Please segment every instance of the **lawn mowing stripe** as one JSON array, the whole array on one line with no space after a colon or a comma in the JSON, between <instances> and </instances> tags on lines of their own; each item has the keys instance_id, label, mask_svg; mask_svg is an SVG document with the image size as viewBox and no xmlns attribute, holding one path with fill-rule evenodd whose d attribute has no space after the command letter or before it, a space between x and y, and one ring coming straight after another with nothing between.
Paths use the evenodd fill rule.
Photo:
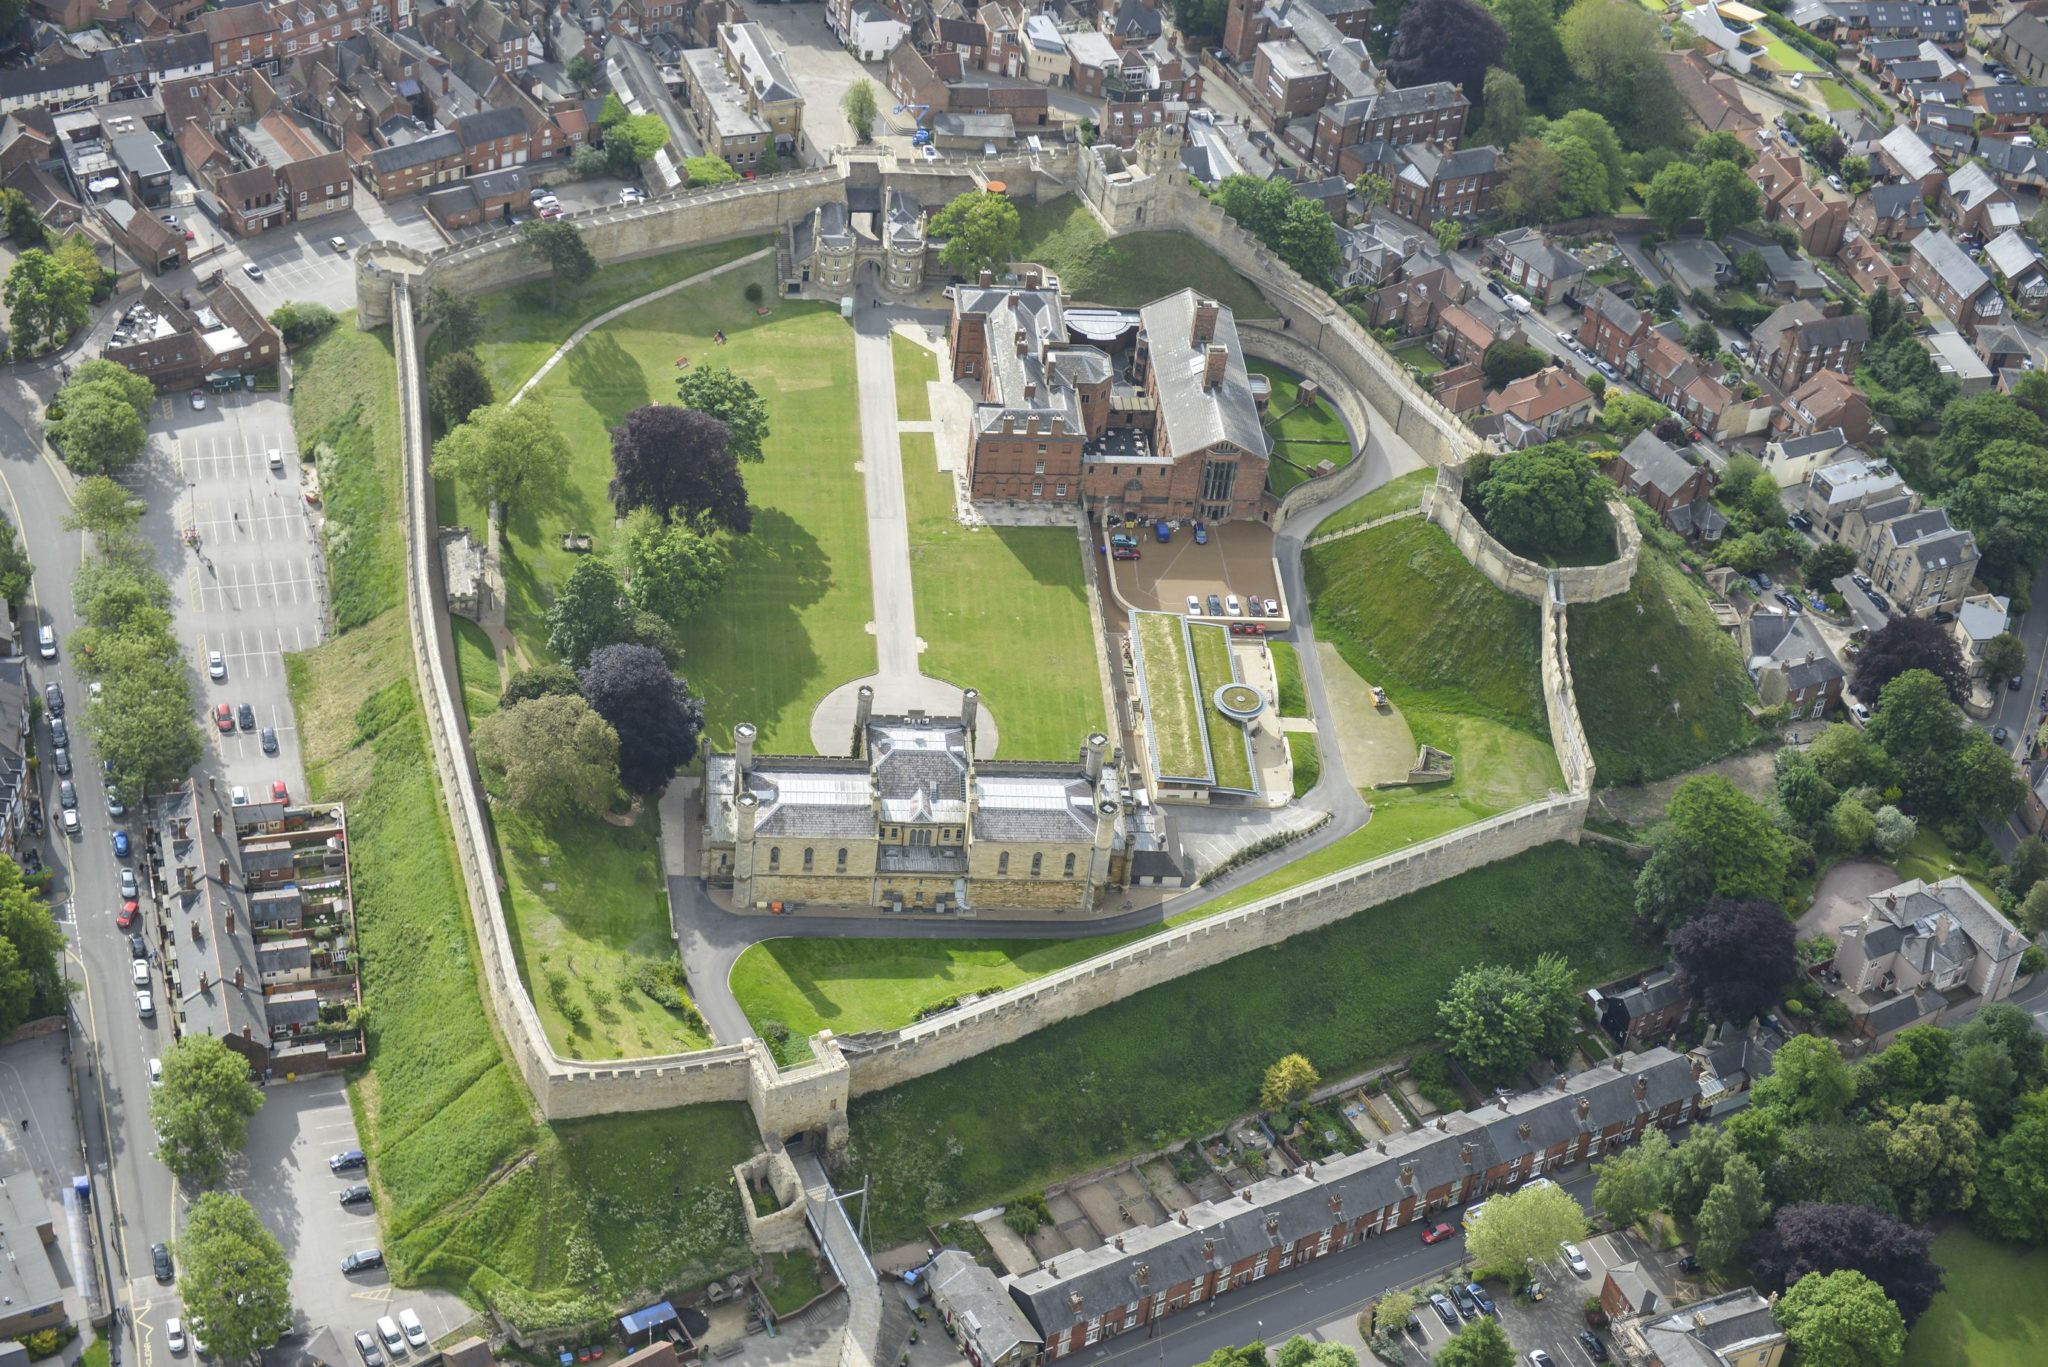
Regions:
<instances>
[{"instance_id":1,"label":"lawn mowing stripe","mask_svg":"<svg viewBox=\"0 0 2048 1367\"><path fill-rule=\"evenodd\" d=\"M1251 758L1249 734L1241 725L1224 715L1214 701L1217 690L1239 680L1227 629L1221 625L1184 623L1196 674L1199 700L1203 710L1205 741L1210 749L1217 786L1236 791L1258 792L1256 767Z\"/></svg>"},{"instance_id":2,"label":"lawn mowing stripe","mask_svg":"<svg viewBox=\"0 0 2048 1367\"><path fill-rule=\"evenodd\" d=\"M1159 778L1209 783L1214 781L1193 670L1187 652L1182 619L1170 613L1142 612L1136 614L1138 650L1137 663L1139 684Z\"/></svg>"}]
</instances>

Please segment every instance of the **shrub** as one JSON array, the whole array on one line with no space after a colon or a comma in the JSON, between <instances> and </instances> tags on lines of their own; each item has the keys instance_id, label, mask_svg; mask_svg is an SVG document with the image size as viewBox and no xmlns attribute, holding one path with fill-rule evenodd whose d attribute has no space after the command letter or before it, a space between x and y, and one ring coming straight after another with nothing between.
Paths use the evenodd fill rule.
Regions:
<instances>
[{"instance_id":1,"label":"shrub","mask_svg":"<svg viewBox=\"0 0 2048 1367\"><path fill-rule=\"evenodd\" d=\"M757 282L748 282L742 294L749 304L760 305L764 296L763 287Z\"/></svg>"},{"instance_id":2,"label":"shrub","mask_svg":"<svg viewBox=\"0 0 2048 1367\"><path fill-rule=\"evenodd\" d=\"M1410 1064L1409 1075L1419 1094L1445 1113L1453 1113L1466 1109L1466 1100L1455 1083L1448 1058L1442 1053L1431 1052L1416 1057Z\"/></svg>"},{"instance_id":3,"label":"shrub","mask_svg":"<svg viewBox=\"0 0 2048 1367\"><path fill-rule=\"evenodd\" d=\"M295 347L316 339L332 329L338 321L335 311L317 303L300 301L281 304L270 316L270 321L278 330L288 347Z\"/></svg>"},{"instance_id":4,"label":"shrub","mask_svg":"<svg viewBox=\"0 0 2048 1367\"><path fill-rule=\"evenodd\" d=\"M2048 967L2048 952L2037 946L2031 946L2022 954L2019 970L2022 974L2029 975L2035 974Z\"/></svg>"},{"instance_id":5,"label":"shrub","mask_svg":"<svg viewBox=\"0 0 2048 1367\"><path fill-rule=\"evenodd\" d=\"M1052 1218L1042 1193L1028 1193L1012 1199L1005 1207L1003 1217L1005 1224L1020 1235L1028 1237L1043 1225L1052 1223Z\"/></svg>"},{"instance_id":6,"label":"shrub","mask_svg":"<svg viewBox=\"0 0 2048 1367\"><path fill-rule=\"evenodd\" d=\"M1851 1020L1848 1008L1838 999L1829 998L1822 1003L1815 1016L1821 1028L1831 1033L1837 1033L1848 1028Z\"/></svg>"},{"instance_id":7,"label":"shrub","mask_svg":"<svg viewBox=\"0 0 2048 1367\"><path fill-rule=\"evenodd\" d=\"M1811 1014L1810 1008L1795 996L1785 1000L1782 1004L1782 1008L1787 1016L1796 1019L1804 1018Z\"/></svg>"}]
</instances>

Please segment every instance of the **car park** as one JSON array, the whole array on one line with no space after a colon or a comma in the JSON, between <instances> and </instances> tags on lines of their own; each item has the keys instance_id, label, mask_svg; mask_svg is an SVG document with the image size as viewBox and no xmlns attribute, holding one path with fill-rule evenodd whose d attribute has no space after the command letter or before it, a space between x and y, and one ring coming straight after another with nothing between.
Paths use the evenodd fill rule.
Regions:
<instances>
[{"instance_id":1,"label":"car park","mask_svg":"<svg viewBox=\"0 0 2048 1367\"><path fill-rule=\"evenodd\" d=\"M227 669L223 653L218 650L209 650L207 654L207 668L209 677L217 681L227 678Z\"/></svg>"},{"instance_id":2,"label":"car park","mask_svg":"<svg viewBox=\"0 0 2048 1367\"><path fill-rule=\"evenodd\" d=\"M344 1206L367 1203L372 1200L371 1188L366 1184L357 1183L345 1188L338 1195L339 1203Z\"/></svg>"},{"instance_id":3,"label":"car park","mask_svg":"<svg viewBox=\"0 0 2048 1367\"><path fill-rule=\"evenodd\" d=\"M1432 1245L1452 1237L1457 1231L1449 1224L1439 1222L1424 1230L1421 1236L1422 1242L1426 1245Z\"/></svg>"},{"instance_id":4,"label":"car park","mask_svg":"<svg viewBox=\"0 0 2048 1367\"><path fill-rule=\"evenodd\" d=\"M344 1255L341 1265L342 1272L350 1274L382 1267L384 1263L384 1258L379 1248L369 1248Z\"/></svg>"},{"instance_id":5,"label":"car park","mask_svg":"<svg viewBox=\"0 0 2048 1367\"><path fill-rule=\"evenodd\" d=\"M384 1367L385 1360L374 1339L367 1331L356 1331L353 1336L356 1347L365 1367Z\"/></svg>"},{"instance_id":6,"label":"car park","mask_svg":"<svg viewBox=\"0 0 2048 1367\"><path fill-rule=\"evenodd\" d=\"M331 1173L367 1169L366 1153L359 1149L350 1149L335 1154L328 1160Z\"/></svg>"},{"instance_id":7,"label":"car park","mask_svg":"<svg viewBox=\"0 0 2048 1367\"><path fill-rule=\"evenodd\" d=\"M424 1350L428 1345L428 1338L424 1327L416 1313L408 1307L400 1310L396 1318L408 1344L415 1349Z\"/></svg>"},{"instance_id":8,"label":"car park","mask_svg":"<svg viewBox=\"0 0 2048 1367\"><path fill-rule=\"evenodd\" d=\"M174 1280L173 1264L168 1246L160 1241L151 1247L150 1253L154 1275L158 1282L168 1283Z\"/></svg>"},{"instance_id":9,"label":"car park","mask_svg":"<svg viewBox=\"0 0 2048 1367\"><path fill-rule=\"evenodd\" d=\"M238 707L237 719L240 729L245 731L254 730L256 726L256 720L253 707L245 702Z\"/></svg>"},{"instance_id":10,"label":"car park","mask_svg":"<svg viewBox=\"0 0 2048 1367\"><path fill-rule=\"evenodd\" d=\"M1456 1331L1462 1322L1450 1300L1440 1293L1430 1293L1429 1302L1447 1328Z\"/></svg>"},{"instance_id":11,"label":"car park","mask_svg":"<svg viewBox=\"0 0 2048 1367\"><path fill-rule=\"evenodd\" d=\"M1560 1247L1560 1254L1567 1267L1577 1276L1588 1279L1591 1274L1589 1266L1581 1251L1573 1243L1562 1243Z\"/></svg>"},{"instance_id":12,"label":"car park","mask_svg":"<svg viewBox=\"0 0 2048 1367\"><path fill-rule=\"evenodd\" d=\"M65 712L65 699L60 685L54 681L44 684L44 693L45 709L52 717L61 718Z\"/></svg>"}]
</instances>

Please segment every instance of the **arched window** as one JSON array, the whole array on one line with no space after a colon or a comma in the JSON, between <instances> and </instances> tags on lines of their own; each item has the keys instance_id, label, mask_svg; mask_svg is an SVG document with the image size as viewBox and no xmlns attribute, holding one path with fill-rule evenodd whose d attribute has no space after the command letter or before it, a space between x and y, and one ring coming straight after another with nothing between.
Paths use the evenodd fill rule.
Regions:
<instances>
[{"instance_id":1,"label":"arched window","mask_svg":"<svg viewBox=\"0 0 2048 1367\"><path fill-rule=\"evenodd\" d=\"M1010 855L1006 850L999 855L998 864L998 876L1007 876L1009 871Z\"/></svg>"},{"instance_id":2,"label":"arched window","mask_svg":"<svg viewBox=\"0 0 2048 1367\"><path fill-rule=\"evenodd\" d=\"M804 872L808 873L812 871L814 858L814 851L812 847L806 847L803 852L802 864Z\"/></svg>"},{"instance_id":3,"label":"arched window","mask_svg":"<svg viewBox=\"0 0 2048 1367\"><path fill-rule=\"evenodd\" d=\"M846 847L839 847L837 854L837 871L842 873L846 870L848 858L848 851Z\"/></svg>"},{"instance_id":4,"label":"arched window","mask_svg":"<svg viewBox=\"0 0 2048 1367\"><path fill-rule=\"evenodd\" d=\"M1031 877L1036 878L1042 876L1042 869L1043 857L1042 853L1034 853L1032 857L1031 870Z\"/></svg>"},{"instance_id":5,"label":"arched window","mask_svg":"<svg viewBox=\"0 0 2048 1367\"><path fill-rule=\"evenodd\" d=\"M1071 852L1065 855L1063 876L1070 879L1074 877L1076 865L1076 855Z\"/></svg>"},{"instance_id":6,"label":"arched window","mask_svg":"<svg viewBox=\"0 0 2048 1367\"><path fill-rule=\"evenodd\" d=\"M769 853L769 867L771 871L779 869L780 855L780 851L779 846L772 846Z\"/></svg>"}]
</instances>

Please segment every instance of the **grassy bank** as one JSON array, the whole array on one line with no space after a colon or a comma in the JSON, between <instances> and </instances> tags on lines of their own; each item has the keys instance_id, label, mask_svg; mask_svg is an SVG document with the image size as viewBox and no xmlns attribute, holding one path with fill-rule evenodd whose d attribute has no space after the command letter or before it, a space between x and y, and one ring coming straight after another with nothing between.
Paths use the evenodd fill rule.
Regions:
<instances>
[{"instance_id":1,"label":"grassy bank","mask_svg":"<svg viewBox=\"0 0 2048 1367\"><path fill-rule=\"evenodd\" d=\"M1347 466L1355 453L1348 433L1327 397L1306 408L1297 407L1302 376L1294 371L1270 362L1248 361L1247 370L1267 376L1272 386L1266 428L1275 458L1269 470L1268 484L1274 494L1282 495L1312 476L1321 462L1327 460L1336 468Z\"/></svg>"},{"instance_id":2,"label":"grassy bank","mask_svg":"<svg viewBox=\"0 0 2048 1367\"><path fill-rule=\"evenodd\" d=\"M1083 201L1070 194L1049 203L1019 204L1023 230L1019 260L1041 263L1060 277L1062 288L1074 301L1135 308L1190 286L1246 318L1270 318L1275 312L1259 292L1210 248L1184 233L1169 231L1139 232L1107 238Z\"/></svg>"},{"instance_id":3,"label":"grassy bank","mask_svg":"<svg viewBox=\"0 0 2048 1367\"><path fill-rule=\"evenodd\" d=\"M810 711L831 687L874 670L864 496L859 470L852 338L834 308L783 299L765 319L743 297L750 282L774 290L772 260L741 268L630 312L586 337L527 400L545 405L572 448L571 472L564 492L513 511L505 560L508 624L531 661L546 659L544 613L577 557L560 549L563 531L589 531L599 552L611 551L618 536L606 487L612 475L608 430L635 407L673 400L677 358L727 367L756 385L768 405L772 429L763 462L743 467L753 513L753 532L733 541L734 569L724 590L679 628L690 649L683 673L705 703L707 736L723 746L738 720L759 724L762 749L810 753ZM453 490L440 509L444 524L483 525L483 506L469 491ZM532 289L525 288L490 302L493 318L508 309L530 329L551 325L553 315L533 319ZM489 334L481 349L493 368L516 368L522 342ZM719 253L707 247L692 263L715 264ZM712 341L722 328L727 345Z\"/></svg>"},{"instance_id":4,"label":"grassy bank","mask_svg":"<svg viewBox=\"0 0 2048 1367\"><path fill-rule=\"evenodd\" d=\"M1201 707L1179 617L1173 614L1148 612L1137 615L1135 636L1140 650L1150 726L1157 752L1156 763L1162 775L1184 778L1208 777L1199 715Z\"/></svg>"},{"instance_id":5,"label":"grassy bank","mask_svg":"<svg viewBox=\"0 0 2048 1367\"><path fill-rule=\"evenodd\" d=\"M919 664L926 674L978 690L997 723L1000 755L1009 759L1072 759L1087 735L1104 726L1101 686L1082 561L1084 549L1071 527L965 527L957 520L951 475L938 469L932 435L908 432L901 437L915 609L919 636L927 643Z\"/></svg>"},{"instance_id":6,"label":"grassy bank","mask_svg":"<svg viewBox=\"0 0 2048 1367\"><path fill-rule=\"evenodd\" d=\"M528 1329L595 1321L647 1291L687 1284L744 1266L749 1258L728 1167L755 1147L743 1106L711 1106L556 1126L536 1124L523 1084L506 1060L480 987L472 927L413 681L410 643L399 601L397 447L371 438L395 430L395 388L362 385L363 351L340 347L301 355L296 413L302 446L313 431L334 428L338 446L358 442L364 458L357 497L329 509L328 542L363 546L388 536L391 573L363 578L362 618L325 646L285 659L312 797L346 804L371 1062L351 1078L350 1095L377 1192L380 1235L396 1284L444 1286ZM645 1198L652 1189L676 1194L657 1210ZM360 432L339 431L337 413L350 413Z\"/></svg>"},{"instance_id":7,"label":"grassy bank","mask_svg":"<svg viewBox=\"0 0 2048 1367\"><path fill-rule=\"evenodd\" d=\"M1253 1108L1261 1075L1274 1057L1303 1051L1327 1078L1400 1056L1429 1035L1437 998L1462 967L1483 960L1523 964L1543 950L1561 951L1586 983L1651 963L1655 951L1632 940L1631 868L1601 852L1558 844L1470 873L1337 924L1147 991L929 1076L854 1102L852 1172L871 1178L876 1241L903 1239L950 1213L982 1207L1056 1178L1206 1131Z\"/></svg>"},{"instance_id":8,"label":"grassy bank","mask_svg":"<svg viewBox=\"0 0 2048 1367\"><path fill-rule=\"evenodd\" d=\"M1195 663L1198 697L1203 708L1217 785L1246 791L1256 786L1244 727L1226 716L1215 703L1216 691L1235 680L1229 635L1223 626L1210 624L1189 624L1188 631Z\"/></svg>"},{"instance_id":9,"label":"grassy bank","mask_svg":"<svg viewBox=\"0 0 2048 1367\"><path fill-rule=\"evenodd\" d=\"M1423 493L1434 483L1437 474L1433 467L1402 474L1340 509L1315 527L1315 535L1322 535L1417 507Z\"/></svg>"},{"instance_id":10,"label":"grassy bank","mask_svg":"<svg viewBox=\"0 0 2048 1367\"><path fill-rule=\"evenodd\" d=\"M1693 768L1743 747L1754 735L1744 706L1756 699L1738 644L1714 620L1703 585L1680 569L1674 557L1646 545L1629 592L1612 599L1569 609L1568 636L1575 692L1601 783L1641 783Z\"/></svg>"},{"instance_id":11,"label":"grassy bank","mask_svg":"<svg viewBox=\"0 0 2048 1367\"><path fill-rule=\"evenodd\" d=\"M366 333L353 327L353 315L346 315L339 325L296 355L292 412L299 448L316 459L323 502L329 601L338 629L360 626L399 598L402 591L402 530L395 517L396 499L390 481L400 436L396 404L396 367L388 328Z\"/></svg>"}]
</instances>

